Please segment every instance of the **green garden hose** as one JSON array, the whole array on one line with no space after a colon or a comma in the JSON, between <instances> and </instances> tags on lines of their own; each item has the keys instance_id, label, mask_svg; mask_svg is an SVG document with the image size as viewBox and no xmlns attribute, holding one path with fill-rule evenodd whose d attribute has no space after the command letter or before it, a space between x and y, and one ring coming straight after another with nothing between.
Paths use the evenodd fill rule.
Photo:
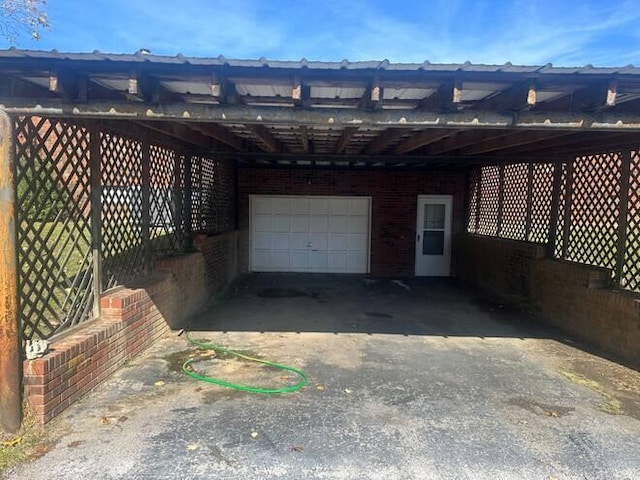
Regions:
<instances>
[{"instance_id":1,"label":"green garden hose","mask_svg":"<svg viewBox=\"0 0 640 480\"><path fill-rule=\"evenodd\" d=\"M248 356L236 351L225 348L215 344L196 340L190 337L190 333L186 332L186 337L189 342L201 349L221 352L251 361L294 373L301 377L301 381L293 385L280 388L262 388L232 383L200 374L194 371L191 365L196 359L192 358L185 361L182 367L183 372L194 379L238 390L256 393L271 394L285 393L298 391L308 383L308 378L304 372L295 368L272 362Z\"/></svg>"}]
</instances>

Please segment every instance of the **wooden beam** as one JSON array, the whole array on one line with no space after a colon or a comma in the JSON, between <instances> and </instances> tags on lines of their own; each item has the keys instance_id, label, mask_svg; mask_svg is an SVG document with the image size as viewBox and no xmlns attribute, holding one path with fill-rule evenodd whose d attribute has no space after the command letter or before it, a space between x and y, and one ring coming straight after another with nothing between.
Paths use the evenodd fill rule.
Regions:
<instances>
[{"instance_id":1,"label":"wooden beam","mask_svg":"<svg viewBox=\"0 0 640 480\"><path fill-rule=\"evenodd\" d=\"M420 110L431 110L442 111L451 109L453 104L453 96L454 82L451 80L442 82L432 94L424 98L419 104L417 108Z\"/></svg>"},{"instance_id":2,"label":"wooden beam","mask_svg":"<svg viewBox=\"0 0 640 480\"><path fill-rule=\"evenodd\" d=\"M365 151L366 154L376 154L384 152L391 144L399 140L402 136L406 134L407 130L398 128L388 128L381 133L366 146Z\"/></svg>"},{"instance_id":3,"label":"wooden beam","mask_svg":"<svg viewBox=\"0 0 640 480\"><path fill-rule=\"evenodd\" d=\"M478 143L482 141L491 140L507 136L513 133L507 130L495 130L491 131L485 130L465 130L457 133L451 136L429 146L424 153L427 154L438 155L461 149Z\"/></svg>"},{"instance_id":4,"label":"wooden beam","mask_svg":"<svg viewBox=\"0 0 640 480\"><path fill-rule=\"evenodd\" d=\"M452 135L456 132L455 130L441 129L425 129L415 134L397 146L394 151L395 154L400 155L413 151Z\"/></svg>"},{"instance_id":5,"label":"wooden beam","mask_svg":"<svg viewBox=\"0 0 640 480\"><path fill-rule=\"evenodd\" d=\"M248 130L262 142L266 147L267 151L272 153L276 153L283 152L284 148L283 144L276 138L273 135L268 128L263 125L259 124L245 124L244 127Z\"/></svg>"},{"instance_id":6,"label":"wooden beam","mask_svg":"<svg viewBox=\"0 0 640 480\"><path fill-rule=\"evenodd\" d=\"M173 122L169 123L149 122L140 123L139 121L135 123L146 128L162 134L179 140L185 143L208 149L215 147L215 145L210 138L199 133L184 125Z\"/></svg>"},{"instance_id":7,"label":"wooden beam","mask_svg":"<svg viewBox=\"0 0 640 480\"><path fill-rule=\"evenodd\" d=\"M54 98L30 98L4 97L0 100L0 108L12 115L36 115L63 118L108 119L131 120L201 122L213 122L219 124L259 124L297 126L347 126L397 128L484 129L516 129L562 131L603 131L640 132L640 112L622 113L612 110L600 112L596 115L583 112L575 113L539 111L525 111L506 114L486 111L424 111L420 110L402 111L389 110L365 111L354 109L300 109L285 107L197 104L163 104L155 105L139 102L114 101L69 102Z\"/></svg>"},{"instance_id":8,"label":"wooden beam","mask_svg":"<svg viewBox=\"0 0 640 480\"><path fill-rule=\"evenodd\" d=\"M358 127L344 127L342 134L338 141L336 145L336 149L335 153L338 154L342 153L347 147L351 139L358 130Z\"/></svg>"},{"instance_id":9,"label":"wooden beam","mask_svg":"<svg viewBox=\"0 0 640 480\"><path fill-rule=\"evenodd\" d=\"M211 137L220 142L231 147L237 151L246 151L247 149L244 140L236 135L225 127L216 124L208 123L207 124L201 123L187 123L187 125L194 130L206 136Z\"/></svg>"},{"instance_id":10,"label":"wooden beam","mask_svg":"<svg viewBox=\"0 0 640 480\"><path fill-rule=\"evenodd\" d=\"M482 110L515 111L533 107L536 103L537 99L537 89L534 82L527 81L516 85L510 86L490 97L472 104L473 109Z\"/></svg>"},{"instance_id":11,"label":"wooden beam","mask_svg":"<svg viewBox=\"0 0 640 480\"><path fill-rule=\"evenodd\" d=\"M500 155L509 155L526 154L529 152L540 152L565 150L569 148L575 148L581 146L596 146L604 143L618 140L629 139L629 133L600 133L596 135L591 132L574 132L569 135L548 139L538 144L532 143L506 149L499 152Z\"/></svg>"},{"instance_id":12,"label":"wooden beam","mask_svg":"<svg viewBox=\"0 0 640 480\"><path fill-rule=\"evenodd\" d=\"M506 149L512 147L543 142L546 140L558 137L570 135L572 133L562 132L530 131L521 131L512 134L493 139L480 142L470 147L460 150L461 155L475 155L488 153Z\"/></svg>"}]
</instances>

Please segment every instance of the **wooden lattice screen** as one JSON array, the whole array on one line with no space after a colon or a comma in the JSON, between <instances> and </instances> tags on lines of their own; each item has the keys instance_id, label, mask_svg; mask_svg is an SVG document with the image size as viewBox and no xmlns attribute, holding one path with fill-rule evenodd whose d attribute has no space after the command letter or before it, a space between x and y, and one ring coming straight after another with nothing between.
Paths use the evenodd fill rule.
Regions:
<instances>
[{"instance_id":1,"label":"wooden lattice screen","mask_svg":"<svg viewBox=\"0 0 640 480\"><path fill-rule=\"evenodd\" d=\"M111 287L137 282L151 272L154 258L183 252L186 246L185 233L200 230L203 224L213 233L233 228L233 170L227 165L208 158L201 166L196 157L180 155L175 147L169 146L150 136L139 138L103 127L75 125L58 120L33 117L15 118L16 201L20 316L23 338L47 338L97 316L98 296Z\"/></svg>"},{"instance_id":2,"label":"wooden lattice screen","mask_svg":"<svg viewBox=\"0 0 640 480\"><path fill-rule=\"evenodd\" d=\"M549 255L565 260L609 269L613 284L632 291L640 291L640 152L626 152L581 156L570 162L555 164L517 164L481 167L470 172L467 230L472 233L547 244Z\"/></svg>"}]
</instances>

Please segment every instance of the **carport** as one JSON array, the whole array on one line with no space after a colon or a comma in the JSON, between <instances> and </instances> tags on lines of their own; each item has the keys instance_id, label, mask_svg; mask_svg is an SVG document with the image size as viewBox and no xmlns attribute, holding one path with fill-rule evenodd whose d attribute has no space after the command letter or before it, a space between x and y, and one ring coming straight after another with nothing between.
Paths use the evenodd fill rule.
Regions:
<instances>
[{"instance_id":1,"label":"carport","mask_svg":"<svg viewBox=\"0 0 640 480\"><path fill-rule=\"evenodd\" d=\"M3 251L0 346L2 424L15 430L20 422L22 384L36 416L44 423L54 417L218 293L243 272L296 272L369 275L375 277L453 276L488 293L534 310L539 316L629 362L639 360L640 218L640 69L536 66L367 62L288 62L152 56L142 50L134 55L79 54L9 50L0 52L0 108L2 113L1 228ZM50 338L52 349L45 357L21 362L26 341Z\"/></svg>"}]
</instances>

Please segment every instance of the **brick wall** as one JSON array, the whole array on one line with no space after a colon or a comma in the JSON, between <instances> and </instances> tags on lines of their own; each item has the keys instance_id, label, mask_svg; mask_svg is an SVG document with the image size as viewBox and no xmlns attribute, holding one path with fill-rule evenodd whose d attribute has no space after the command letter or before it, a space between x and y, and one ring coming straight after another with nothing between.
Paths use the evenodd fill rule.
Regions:
<instances>
[{"instance_id":1,"label":"brick wall","mask_svg":"<svg viewBox=\"0 0 640 480\"><path fill-rule=\"evenodd\" d=\"M111 375L128 360L136 356L169 330L202 307L208 295L205 283L205 267L201 253L189 254L157 261L157 276L136 288L119 288L105 294L101 300L102 317L89 323L52 343L50 353L39 359L24 362L24 374L25 394L36 417L41 423L46 423Z\"/></svg>"},{"instance_id":2,"label":"brick wall","mask_svg":"<svg viewBox=\"0 0 640 480\"><path fill-rule=\"evenodd\" d=\"M523 242L487 237L460 234L456 241L459 261L458 275L462 282L476 287L492 295L509 301L526 302L537 308L542 319L580 338L587 340L614 355L635 363L640 363L640 299L631 293L609 289L610 273L607 269L544 258L542 246Z\"/></svg>"},{"instance_id":3,"label":"brick wall","mask_svg":"<svg viewBox=\"0 0 640 480\"><path fill-rule=\"evenodd\" d=\"M238 274L246 272L248 268L248 231L242 230L212 236L198 235L194 240L195 247L202 253L205 271L206 287L209 294L215 295L225 290Z\"/></svg>"},{"instance_id":4,"label":"brick wall","mask_svg":"<svg viewBox=\"0 0 640 480\"><path fill-rule=\"evenodd\" d=\"M416 212L418 194L445 194L454 196L453 219L453 233L462 232L464 228L464 202L465 176L464 172L448 170L410 171L363 171L343 170L339 171L270 169L239 169L240 217L240 228L249 229L249 194L274 195L323 195L372 196L371 251L371 274L381 276L413 276L415 264Z\"/></svg>"}]
</instances>

